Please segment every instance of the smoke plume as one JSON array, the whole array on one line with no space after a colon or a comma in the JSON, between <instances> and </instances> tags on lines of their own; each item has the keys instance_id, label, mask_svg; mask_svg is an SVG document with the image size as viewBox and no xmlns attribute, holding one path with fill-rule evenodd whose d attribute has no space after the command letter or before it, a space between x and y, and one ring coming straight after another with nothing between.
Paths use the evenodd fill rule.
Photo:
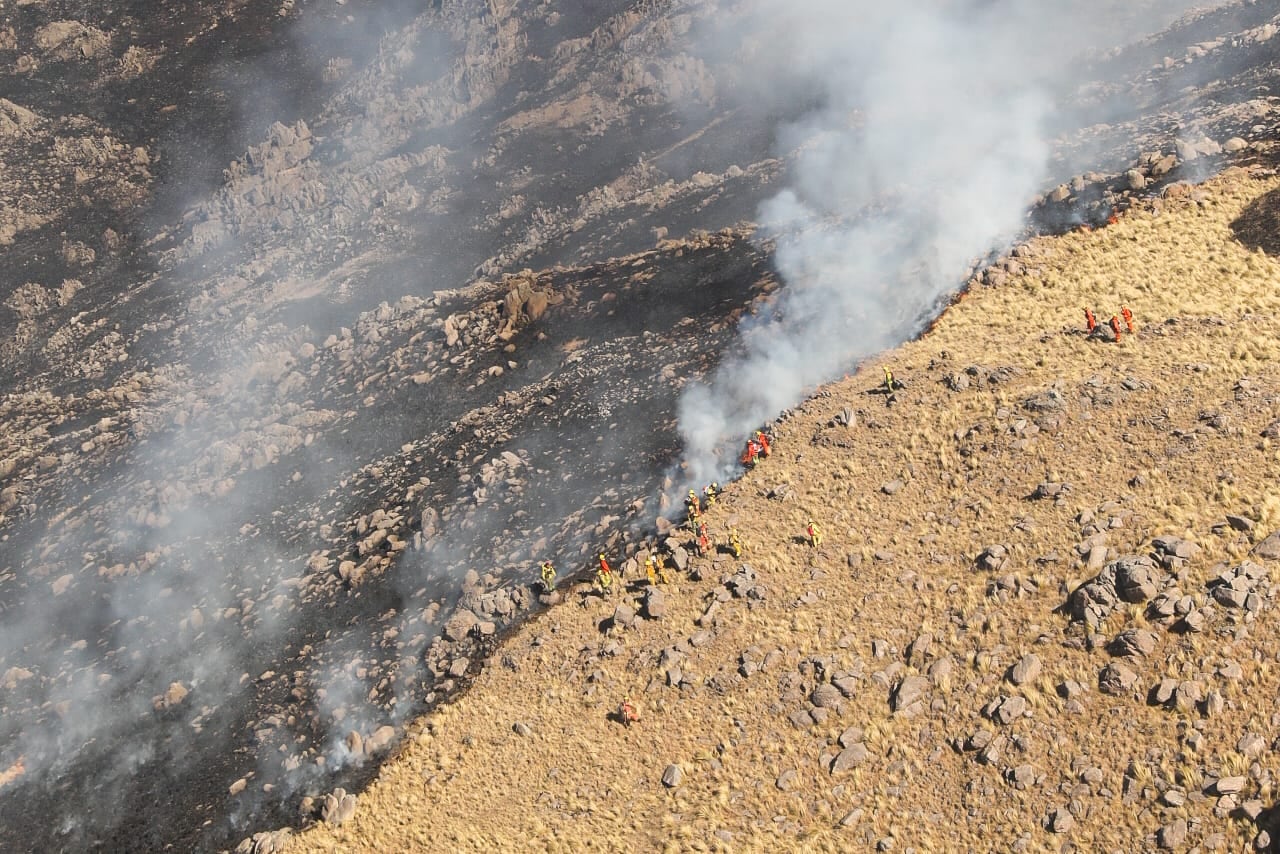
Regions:
<instances>
[{"instance_id":1,"label":"smoke plume","mask_svg":"<svg viewBox=\"0 0 1280 854\"><path fill-rule=\"evenodd\" d=\"M787 285L774 307L743 325L740 355L723 363L706 384L691 386L681 402L679 418L692 478L699 483L729 474L741 438L861 360L915 334L976 258L1007 242L1023 228L1029 204L1049 175L1055 103L1073 84L1082 51L1113 45L1165 24L1188 3L1120 4L1094 0L1053 11L1000 0L982 3L933 0L904 6L857 0L754 0L732 34L717 34L716 42L741 44L731 98L782 106L793 102L812 106L780 130L777 143L792 159L787 187L759 208L763 236L777 241L776 263Z\"/></svg>"}]
</instances>

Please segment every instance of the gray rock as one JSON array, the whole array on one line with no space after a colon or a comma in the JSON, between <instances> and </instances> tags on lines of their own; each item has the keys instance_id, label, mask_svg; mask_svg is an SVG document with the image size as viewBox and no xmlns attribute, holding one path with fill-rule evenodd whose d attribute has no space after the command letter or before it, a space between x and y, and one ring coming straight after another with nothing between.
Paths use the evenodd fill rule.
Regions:
<instances>
[{"instance_id":1,"label":"gray rock","mask_svg":"<svg viewBox=\"0 0 1280 854\"><path fill-rule=\"evenodd\" d=\"M1236 531L1245 532L1253 531L1254 523L1250 518L1232 514L1227 514L1226 519L1229 526Z\"/></svg>"},{"instance_id":2,"label":"gray rock","mask_svg":"<svg viewBox=\"0 0 1280 854\"><path fill-rule=\"evenodd\" d=\"M1114 696L1128 694L1136 682L1138 677L1135 672L1121 663L1113 661L1106 665L1101 672L1099 678L1099 690L1103 693Z\"/></svg>"},{"instance_id":3,"label":"gray rock","mask_svg":"<svg viewBox=\"0 0 1280 854\"><path fill-rule=\"evenodd\" d=\"M1236 794L1243 790L1246 780L1244 776L1231 776L1221 778L1215 783L1214 788L1215 793L1219 795Z\"/></svg>"},{"instance_id":4,"label":"gray rock","mask_svg":"<svg viewBox=\"0 0 1280 854\"><path fill-rule=\"evenodd\" d=\"M1158 639L1153 633L1145 629L1131 628L1120 633L1109 645L1109 649L1113 655L1135 657L1149 655L1154 649Z\"/></svg>"},{"instance_id":5,"label":"gray rock","mask_svg":"<svg viewBox=\"0 0 1280 854\"><path fill-rule=\"evenodd\" d=\"M848 748L856 744L861 743L864 737L864 733L862 729L855 726L851 726L844 731L838 738L838 742L842 748Z\"/></svg>"},{"instance_id":6,"label":"gray rock","mask_svg":"<svg viewBox=\"0 0 1280 854\"><path fill-rule=\"evenodd\" d=\"M1260 558L1268 560L1275 560L1280 559L1280 530L1272 533L1254 546L1252 554Z\"/></svg>"},{"instance_id":7,"label":"gray rock","mask_svg":"<svg viewBox=\"0 0 1280 854\"><path fill-rule=\"evenodd\" d=\"M1029 653L1010 668L1009 678L1014 685L1022 685L1035 680L1040 674L1042 670L1042 664L1040 659L1035 653Z\"/></svg>"},{"instance_id":8,"label":"gray rock","mask_svg":"<svg viewBox=\"0 0 1280 854\"><path fill-rule=\"evenodd\" d=\"M1153 690L1151 696L1154 702L1161 705L1167 705L1172 701L1179 684L1176 679L1166 678L1161 680Z\"/></svg>"},{"instance_id":9,"label":"gray rock","mask_svg":"<svg viewBox=\"0 0 1280 854\"><path fill-rule=\"evenodd\" d=\"M661 619L666 616L668 609L668 600L666 594L658 588L651 587L646 592L643 601L643 607L644 615L649 619Z\"/></svg>"},{"instance_id":10,"label":"gray rock","mask_svg":"<svg viewBox=\"0 0 1280 854\"><path fill-rule=\"evenodd\" d=\"M513 731L517 734L523 737L529 737L532 733L531 728L524 722L517 721L513 725Z\"/></svg>"},{"instance_id":11,"label":"gray rock","mask_svg":"<svg viewBox=\"0 0 1280 854\"><path fill-rule=\"evenodd\" d=\"M664 786L668 788L674 788L678 786L682 783L684 775L682 767L677 764L669 764L665 769L661 779Z\"/></svg>"},{"instance_id":12,"label":"gray rock","mask_svg":"<svg viewBox=\"0 0 1280 854\"><path fill-rule=\"evenodd\" d=\"M862 764L868 757L868 751L862 743L856 743L844 749L836 756L831 765L830 773L835 774L850 770Z\"/></svg>"},{"instance_id":13,"label":"gray rock","mask_svg":"<svg viewBox=\"0 0 1280 854\"><path fill-rule=\"evenodd\" d=\"M976 563L979 568L987 571L998 572L1006 568L1009 564L1008 551L1004 545L990 545L977 556Z\"/></svg>"},{"instance_id":14,"label":"gray rock","mask_svg":"<svg viewBox=\"0 0 1280 854\"><path fill-rule=\"evenodd\" d=\"M636 611L630 605L624 604L620 604L616 606L612 619L613 624L619 627L626 628L630 627L636 622L637 616Z\"/></svg>"},{"instance_id":15,"label":"gray rock","mask_svg":"<svg viewBox=\"0 0 1280 854\"><path fill-rule=\"evenodd\" d=\"M775 781L775 786L782 791L788 791L794 784L798 776L796 770L786 770L779 775Z\"/></svg>"},{"instance_id":16,"label":"gray rock","mask_svg":"<svg viewBox=\"0 0 1280 854\"><path fill-rule=\"evenodd\" d=\"M899 491L904 485L903 481L899 479L896 479L881 485L881 492L887 495L893 495Z\"/></svg>"},{"instance_id":17,"label":"gray rock","mask_svg":"<svg viewBox=\"0 0 1280 854\"><path fill-rule=\"evenodd\" d=\"M792 724L798 729L805 730L812 726L814 722L807 709L801 709L790 714L788 718Z\"/></svg>"},{"instance_id":18,"label":"gray rock","mask_svg":"<svg viewBox=\"0 0 1280 854\"><path fill-rule=\"evenodd\" d=\"M458 657L452 661L448 670L448 675L454 678L460 678L466 675L470 662L467 657Z\"/></svg>"},{"instance_id":19,"label":"gray rock","mask_svg":"<svg viewBox=\"0 0 1280 854\"><path fill-rule=\"evenodd\" d=\"M1074 826L1074 819L1070 812L1065 808L1059 807L1050 814L1047 821L1048 829L1054 833L1068 833Z\"/></svg>"},{"instance_id":20,"label":"gray rock","mask_svg":"<svg viewBox=\"0 0 1280 854\"><path fill-rule=\"evenodd\" d=\"M339 826L352 818L357 804L356 795L348 793L342 788L337 788L324 797L321 808L321 817L323 821L334 826Z\"/></svg>"},{"instance_id":21,"label":"gray rock","mask_svg":"<svg viewBox=\"0 0 1280 854\"><path fill-rule=\"evenodd\" d=\"M1223 151L1230 153L1237 153L1244 150L1249 147L1249 143L1239 137L1232 137L1223 144Z\"/></svg>"},{"instance_id":22,"label":"gray rock","mask_svg":"<svg viewBox=\"0 0 1280 854\"><path fill-rule=\"evenodd\" d=\"M1138 191L1145 189L1147 185L1147 179L1140 170L1133 169L1126 172L1124 177L1126 186L1129 190Z\"/></svg>"},{"instance_id":23,"label":"gray rock","mask_svg":"<svg viewBox=\"0 0 1280 854\"><path fill-rule=\"evenodd\" d=\"M840 820L839 825L846 828L850 827L858 823L864 815L864 810L860 808L855 808L849 812Z\"/></svg>"},{"instance_id":24,"label":"gray rock","mask_svg":"<svg viewBox=\"0 0 1280 854\"><path fill-rule=\"evenodd\" d=\"M849 698L853 697L856 692L858 683L854 677L850 676L838 676L832 680L832 684L844 697Z\"/></svg>"},{"instance_id":25,"label":"gray rock","mask_svg":"<svg viewBox=\"0 0 1280 854\"><path fill-rule=\"evenodd\" d=\"M995 711L994 718L1002 724L1007 725L1023 716L1027 708L1027 701L1020 694L1002 699Z\"/></svg>"},{"instance_id":26,"label":"gray rock","mask_svg":"<svg viewBox=\"0 0 1280 854\"><path fill-rule=\"evenodd\" d=\"M898 685L891 698L891 708L895 713L903 711L924 697L930 686L928 679L921 676L910 676L903 679Z\"/></svg>"},{"instance_id":27,"label":"gray rock","mask_svg":"<svg viewBox=\"0 0 1280 854\"><path fill-rule=\"evenodd\" d=\"M1212 589L1212 595L1214 600L1226 607L1233 608L1244 608L1248 598L1249 594L1248 590L1238 589L1227 586L1217 586Z\"/></svg>"},{"instance_id":28,"label":"gray rock","mask_svg":"<svg viewBox=\"0 0 1280 854\"><path fill-rule=\"evenodd\" d=\"M1036 774L1034 766L1027 764L1022 764L1013 768L1006 772L1006 781L1019 790L1026 790L1035 784L1036 778Z\"/></svg>"},{"instance_id":29,"label":"gray rock","mask_svg":"<svg viewBox=\"0 0 1280 854\"><path fill-rule=\"evenodd\" d=\"M1150 560L1144 557L1135 558L1123 558L1115 562L1115 587L1117 595L1126 602L1137 603L1145 602L1157 593L1156 568Z\"/></svg>"},{"instance_id":30,"label":"gray rock","mask_svg":"<svg viewBox=\"0 0 1280 854\"><path fill-rule=\"evenodd\" d=\"M1185 819L1177 819L1159 828L1157 840L1159 846L1164 849L1173 850L1182 846L1186 841L1188 826Z\"/></svg>"},{"instance_id":31,"label":"gray rock","mask_svg":"<svg viewBox=\"0 0 1280 854\"><path fill-rule=\"evenodd\" d=\"M841 706L843 699L842 693L834 686L828 683L823 683L816 686L809 697L814 706L821 708L836 709Z\"/></svg>"},{"instance_id":32,"label":"gray rock","mask_svg":"<svg viewBox=\"0 0 1280 854\"><path fill-rule=\"evenodd\" d=\"M479 622L479 618L471 611L465 608L459 608L443 626L443 634L446 639L453 641L459 641L467 637Z\"/></svg>"},{"instance_id":33,"label":"gray rock","mask_svg":"<svg viewBox=\"0 0 1280 854\"><path fill-rule=\"evenodd\" d=\"M1259 735L1255 733L1246 733L1237 741L1236 750L1247 758L1254 759L1266 752L1267 748L1267 742Z\"/></svg>"}]
</instances>

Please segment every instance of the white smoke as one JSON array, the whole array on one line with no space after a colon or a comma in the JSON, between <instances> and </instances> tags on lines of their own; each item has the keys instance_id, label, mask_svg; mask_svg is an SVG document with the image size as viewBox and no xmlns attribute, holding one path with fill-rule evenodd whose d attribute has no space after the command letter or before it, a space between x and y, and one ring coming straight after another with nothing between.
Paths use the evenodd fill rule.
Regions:
<instances>
[{"instance_id":1,"label":"white smoke","mask_svg":"<svg viewBox=\"0 0 1280 854\"><path fill-rule=\"evenodd\" d=\"M1091 0L1053 11L1002 0L983 3L927 0L906 5L852 0L752 0L731 39L744 45L731 98L777 105L814 105L779 133L780 148L794 154L786 188L760 207L762 233L777 241L776 264L787 285L772 310L743 327L740 355L723 363L707 383L691 386L680 403L679 421L692 479L699 483L729 475L744 437L819 385L840 375L860 359L894 345L918 331L946 293L958 286L973 259L1007 242L1023 228L1030 201L1048 177L1056 94L1073 85L1080 52L1132 37L1137 21L1156 30L1189 3L1142 3L1149 15L1135 17L1133 5Z\"/></svg>"}]
</instances>

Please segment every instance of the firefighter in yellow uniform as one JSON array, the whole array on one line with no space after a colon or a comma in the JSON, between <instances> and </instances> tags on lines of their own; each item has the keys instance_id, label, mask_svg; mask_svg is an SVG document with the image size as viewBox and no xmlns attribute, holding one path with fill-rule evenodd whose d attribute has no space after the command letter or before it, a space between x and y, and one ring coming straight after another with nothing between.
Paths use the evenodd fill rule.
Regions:
<instances>
[{"instance_id":1,"label":"firefighter in yellow uniform","mask_svg":"<svg viewBox=\"0 0 1280 854\"><path fill-rule=\"evenodd\" d=\"M728 549L735 559L741 559L744 549L744 545L735 527L731 528L728 535Z\"/></svg>"},{"instance_id":2,"label":"firefighter in yellow uniform","mask_svg":"<svg viewBox=\"0 0 1280 854\"><path fill-rule=\"evenodd\" d=\"M811 547L816 548L820 547L822 542L822 534L820 529L816 523L812 519L807 523L806 532L808 536Z\"/></svg>"},{"instance_id":3,"label":"firefighter in yellow uniform","mask_svg":"<svg viewBox=\"0 0 1280 854\"><path fill-rule=\"evenodd\" d=\"M552 563L548 560L544 560L541 565L540 570L541 579L545 592L550 593L555 589L557 573Z\"/></svg>"},{"instance_id":4,"label":"firefighter in yellow uniform","mask_svg":"<svg viewBox=\"0 0 1280 854\"><path fill-rule=\"evenodd\" d=\"M612 588L614 579L613 572L608 563L604 554L602 553L598 555L599 565L597 572L596 579L602 594L609 593Z\"/></svg>"}]
</instances>

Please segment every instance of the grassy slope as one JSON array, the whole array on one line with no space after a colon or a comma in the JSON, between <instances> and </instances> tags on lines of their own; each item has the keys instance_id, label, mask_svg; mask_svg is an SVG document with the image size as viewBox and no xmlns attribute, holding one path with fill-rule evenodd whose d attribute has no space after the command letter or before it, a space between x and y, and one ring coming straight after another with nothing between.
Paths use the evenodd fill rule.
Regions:
<instances>
[{"instance_id":1,"label":"grassy slope","mask_svg":"<svg viewBox=\"0 0 1280 854\"><path fill-rule=\"evenodd\" d=\"M1099 693L1097 674L1111 657L1053 610L1088 573L1078 557L1082 511L1096 512L1116 553L1146 552L1152 536L1173 533L1202 545L1178 586L1201 600L1216 562L1242 559L1251 535L1210 531L1230 511L1258 520L1254 540L1280 525L1280 500L1272 491L1280 456L1258 433L1273 419L1280 380L1280 263L1236 242L1228 225L1249 202L1280 184L1234 171L1155 212L1135 211L1110 229L1033 241L1024 262L1032 271L958 302L929 334L820 392L777 429L777 453L730 489L710 518L716 532L735 519L748 544L748 560L770 592L762 604L730 599L710 639L681 661L686 688L667 687L657 653L698 631L694 621L733 566L724 559L700 581L678 580L669 616L607 637L597 628L616 604L579 596L518 632L463 699L418 724L344 827L317 826L292 841L290 851L504 850L844 848L895 836L897 850L1006 850L1024 836L1033 851L1071 840L1084 850L1134 850L1151 846L1158 827L1179 817L1192 820L1187 844L1223 842L1236 850L1253 841L1251 821L1214 816L1215 798L1197 796L1206 777L1254 770L1239 799L1273 800L1274 753L1248 759L1235 749L1244 732L1268 735L1280 680L1280 640L1268 609L1252 622L1218 608L1203 634L1179 635L1148 621L1141 606L1123 606L1100 631L1107 639L1127 626L1147 626L1160 638L1152 655L1131 665L1141 675L1131 697ZM861 670L858 691L822 724L799 730L788 716L809 706L813 657L828 658L828 671ZM1196 682L1226 698L1226 711L1211 717L1146 705L1145 692L1165 675ZM922 715L892 716L887 685L948 656L953 668L935 675ZM1057 383L1065 399L1061 429L1018 441L1022 400ZM1079 330L1086 303L1104 319L1128 304L1141 329L1118 345L1086 340ZM993 542L1008 545L1021 592L988 596L991 574L974 570L974 557ZM869 758L855 769L835 776L824 767L849 726L861 727ZM1012 739L998 761L988 766L950 744L987 728ZM941 379L972 364L1018 369L1010 379L953 393ZM1016 692L1028 699L1028 714L1004 727L981 715L986 702ZM892 408L872 394L882 361L910 384ZM1004 679L1006 669L1031 650L1044 662L1040 678L1017 688ZM744 680L732 675L749 647L781 651L769 668ZM626 694L637 699L643 722L626 730L606 717ZM810 514L823 523L827 541L817 553L793 541ZM1068 480L1072 489L1061 502L1025 498L1043 480ZM1074 812L1074 828L1058 837L1041 826L1046 813L1061 807ZM1023 791L1004 781L1004 772L1027 763L1039 779ZM1077 707L1060 697L1056 686L1072 678L1088 687ZM1177 783L1194 794L1180 808L1161 805L1159 795ZM668 763L682 765L684 782L670 791L659 781ZM824 426L845 406L859 413L853 428ZM1222 416L1215 430L1192 432L1209 409ZM1198 750L1181 739L1193 724L1204 729ZM907 651L921 634L933 641L922 656ZM764 497L779 483L791 484L786 501ZM905 483L893 496L879 489L896 478ZM1218 675L1232 661L1243 676Z\"/></svg>"}]
</instances>

